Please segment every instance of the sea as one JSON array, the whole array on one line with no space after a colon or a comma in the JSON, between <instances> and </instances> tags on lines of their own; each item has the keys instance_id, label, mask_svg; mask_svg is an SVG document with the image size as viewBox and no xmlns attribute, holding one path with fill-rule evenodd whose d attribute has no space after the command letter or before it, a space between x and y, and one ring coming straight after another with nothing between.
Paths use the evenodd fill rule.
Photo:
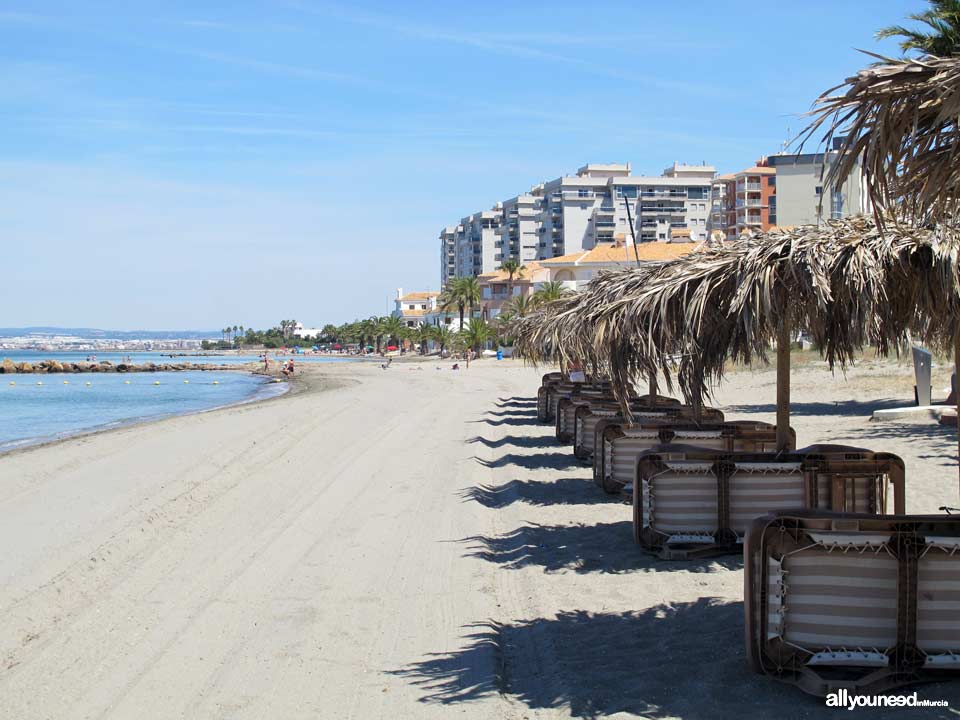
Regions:
<instances>
[{"instance_id":1,"label":"sea","mask_svg":"<svg viewBox=\"0 0 960 720\"><path fill-rule=\"evenodd\" d=\"M146 373L22 374L0 375L0 453L25 446L122 425L201 411L271 397L285 392L288 384L272 382L264 377L238 371L182 371ZM231 365L258 361L255 356L220 355L214 354L176 356L154 352L147 353L97 352L96 361L108 360L116 365L128 356L134 364L190 362ZM0 350L0 362L6 357L17 363L53 359L63 362L84 362L95 353ZM296 362L349 362L353 358L297 355L283 355L296 358Z\"/></svg>"},{"instance_id":2,"label":"sea","mask_svg":"<svg viewBox=\"0 0 960 720\"><path fill-rule=\"evenodd\" d=\"M133 364L153 363L160 364L187 363L231 365L258 362L256 355L217 354L213 353L172 354L168 352L125 352L119 351L95 352L91 351L77 352L56 352L37 350L0 350L0 362L6 357L16 363L25 362L34 363L47 359L52 359L62 362L85 362L94 357L97 362L106 360L114 364L122 362L128 357ZM269 350L271 360L294 358L296 363L303 362L349 362L356 359L350 356L339 356L292 354L279 354Z\"/></svg>"}]
</instances>

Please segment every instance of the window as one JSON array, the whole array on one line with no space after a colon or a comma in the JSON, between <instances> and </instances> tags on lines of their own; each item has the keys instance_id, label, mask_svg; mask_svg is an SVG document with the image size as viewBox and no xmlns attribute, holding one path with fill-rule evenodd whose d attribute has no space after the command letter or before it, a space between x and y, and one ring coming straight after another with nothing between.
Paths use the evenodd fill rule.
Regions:
<instances>
[{"instance_id":1,"label":"window","mask_svg":"<svg viewBox=\"0 0 960 720\"><path fill-rule=\"evenodd\" d=\"M659 239L661 240L665 240L666 238L666 234L661 232L661 233L658 234Z\"/></svg>"},{"instance_id":2,"label":"window","mask_svg":"<svg viewBox=\"0 0 960 720\"><path fill-rule=\"evenodd\" d=\"M834 190L831 196L831 219L839 219L843 217L843 195L839 188Z\"/></svg>"},{"instance_id":3,"label":"window","mask_svg":"<svg viewBox=\"0 0 960 720\"><path fill-rule=\"evenodd\" d=\"M820 196L822 192L822 186L816 186L815 191L815 195Z\"/></svg>"},{"instance_id":4,"label":"window","mask_svg":"<svg viewBox=\"0 0 960 720\"><path fill-rule=\"evenodd\" d=\"M767 185L770 187L775 187L776 185L776 177L773 175L767 177Z\"/></svg>"},{"instance_id":5,"label":"window","mask_svg":"<svg viewBox=\"0 0 960 720\"><path fill-rule=\"evenodd\" d=\"M687 197L690 199L700 200L701 199L707 199L708 195L709 189L705 187L689 187L687 190Z\"/></svg>"},{"instance_id":6,"label":"window","mask_svg":"<svg viewBox=\"0 0 960 720\"><path fill-rule=\"evenodd\" d=\"M411 305L413 304L407 306L409 310L413 310L415 309L415 305Z\"/></svg>"}]
</instances>

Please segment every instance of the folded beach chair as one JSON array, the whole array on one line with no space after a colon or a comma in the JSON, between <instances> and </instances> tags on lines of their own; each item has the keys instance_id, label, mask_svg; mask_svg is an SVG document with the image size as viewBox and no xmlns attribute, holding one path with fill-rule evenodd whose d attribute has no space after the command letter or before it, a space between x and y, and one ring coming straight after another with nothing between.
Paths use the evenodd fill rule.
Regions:
<instances>
[{"instance_id":1,"label":"folded beach chair","mask_svg":"<svg viewBox=\"0 0 960 720\"><path fill-rule=\"evenodd\" d=\"M564 381L550 385L544 389L545 399L545 410L543 422L555 423L558 406L561 399L579 395L586 391L596 391L609 392L609 382L600 380L583 383L575 383Z\"/></svg>"},{"instance_id":2,"label":"folded beach chair","mask_svg":"<svg viewBox=\"0 0 960 720\"><path fill-rule=\"evenodd\" d=\"M576 432L576 413L581 408L599 407L603 408L620 407L610 389L585 388L567 397L562 397L558 400L555 421L555 434L558 441L562 444L574 444ZM638 396L630 400L630 407L638 412L659 409L651 403L649 396ZM680 407L680 402L675 399L657 395L657 407Z\"/></svg>"},{"instance_id":3,"label":"folded beach chair","mask_svg":"<svg viewBox=\"0 0 960 720\"><path fill-rule=\"evenodd\" d=\"M562 372L552 372L544 375L542 378L541 386L538 390L537 397L537 416L539 422L547 422L549 397L549 389L558 384L566 380Z\"/></svg>"},{"instance_id":4,"label":"folded beach chair","mask_svg":"<svg viewBox=\"0 0 960 720\"><path fill-rule=\"evenodd\" d=\"M745 549L745 619L747 653L754 670L818 696L836 692L850 695L883 693L900 685L959 678L960 666L960 516L879 516L808 511L804 512L776 512L755 520L749 529Z\"/></svg>"},{"instance_id":5,"label":"folded beach chair","mask_svg":"<svg viewBox=\"0 0 960 720\"><path fill-rule=\"evenodd\" d=\"M738 433L732 428L742 423L725 424L723 413L713 408L702 408L700 421L695 421L693 407L686 405L634 412L634 424L629 426L623 417L619 416L598 421L594 428L593 471L594 482L608 493L618 493L633 480L638 456L643 452L665 443L682 443L735 449L740 446L730 438ZM739 432L746 438L750 428L771 428L765 423L747 423ZM770 430L770 437L775 439L775 430ZM765 439L764 430L760 429L760 436ZM756 449L756 445L749 445L747 449ZM776 446L772 439L770 447Z\"/></svg>"},{"instance_id":6,"label":"folded beach chair","mask_svg":"<svg viewBox=\"0 0 960 720\"><path fill-rule=\"evenodd\" d=\"M744 537L754 519L773 511L799 511L813 508L843 512L859 512L877 515L904 512L904 465L896 455L836 445L817 445L791 452L733 452L680 445L667 445L642 453L637 461L633 492L634 540L665 558L680 559L701 555L739 551Z\"/></svg>"},{"instance_id":7,"label":"folded beach chair","mask_svg":"<svg viewBox=\"0 0 960 720\"><path fill-rule=\"evenodd\" d=\"M582 401L578 403L574 413L573 435L572 439L575 457L588 462L592 458L594 450L594 435L597 424L602 420L613 420L622 417L622 410L619 404L613 400L604 400L597 402L590 402ZM677 399L658 395L652 403L648 394L631 399L631 409L637 412L649 411L655 413L665 408L681 406L681 402ZM661 415L670 415L661 411Z\"/></svg>"}]
</instances>

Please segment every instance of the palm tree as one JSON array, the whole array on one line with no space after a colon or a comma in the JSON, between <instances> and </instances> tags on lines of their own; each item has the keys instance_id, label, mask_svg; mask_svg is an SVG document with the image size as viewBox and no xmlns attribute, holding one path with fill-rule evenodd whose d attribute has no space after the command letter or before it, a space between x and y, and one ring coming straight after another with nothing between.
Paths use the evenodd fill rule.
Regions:
<instances>
[{"instance_id":1,"label":"palm tree","mask_svg":"<svg viewBox=\"0 0 960 720\"><path fill-rule=\"evenodd\" d=\"M502 262L500 268L504 271L508 273L508 298L513 298L513 284L515 276L522 276L524 271L526 270L526 266L522 264L516 259L509 259Z\"/></svg>"},{"instance_id":2,"label":"palm tree","mask_svg":"<svg viewBox=\"0 0 960 720\"><path fill-rule=\"evenodd\" d=\"M459 286L462 278L456 277L448 281L448 282L438 298L438 305L442 310L447 311L456 308L459 313L460 322L459 327L462 328L464 323L464 314L466 306L466 302L459 292Z\"/></svg>"},{"instance_id":3,"label":"palm tree","mask_svg":"<svg viewBox=\"0 0 960 720\"><path fill-rule=\"evenodd\" d=\"M491 326L484 320L480 318L471 318L468 325L461 333L466 346L474 350L479 353L490 338L493 333Z\"/></svg>"},{"instance_id":4,"label":"palm tree","mask_svg":"<svg viewBox=\"0 0 960 720\"><path fill-rule=\"evenodd\" d=\"M469 307L471 322L474 317L475 307L480 304L481 296L481 291L479 283L476 277L465 277L460 279L459 292L465 302Z\"/></svg>"},{"instance_id":5,"label":"palm tree","mask_svg":"<svg viewBox=\"0 0 960 720\"><path fill-rule=\"evenodd\" d=\"M524 295L520 295L511 299L505 309L508 313L519 317L523 317L533 310L536 304L534 300L531 296ZM502 318L504 313L500 313Z\"/></svg>"},{"instance_id":6,"label":"palm tree","mask_svg":"<svg viewBox=\"0 0 960 720\"><path fill-rule=\"evenodd\" d=\"M534 293L534 299L537 305L554 301L569 295L571 291L567 288L559 281L550 281L542 284L540 288Z\"/></svg>"},{"instance_id":7,"label":"palm tree","mask_svg":"<svg viewBox=\"0 0 960 720\"><path fill-rule=\"evenodd\" d=\"M878 39L901 38L900 46L904 53L911 51L918 51L923 54L941 57L949 57L960 53L960 0L929 0L930 8L925 11L908 15L909 19L925 25L930 30L910 29L900 25L889 26L875 33Z\"/></svg>"},{"instance_id":8,"label":"palm tree","mask_svg":"<svg viewBox=\"0 0 960 720\"><path fill-rule=\"evenodd\" d=\"M382 326L381 330L388 340L393 340L399 348L405 334L406 328L403 321L399 317L394 315L390 315L382 318Z\"/></svg>"},{"instance_id":9,"label":"palm tree","mask_svg":"<svg viewBox=\"0 0 960 720\"><path fill-rule=\"evenodd\" d=\"M366 351L366 347L371 345L377 334L377 328L378 318L372 317L359 322L358 330L360 335L360 343L364 352Z\"/></svg>"},{"instance_id":10,"label":"palm tree","mask_svg":"<svg viewBox=\"0 0 960 720\"><path fill-rule=\"evenodd\" d=\"M429 343L434 338L434 327L426 323L420 323L414 333L414 338L419 345L420 353L421 355L425 355L427 351Z\"/></svg>"},{"instance_id":11,"label":"palm tree","mask_svg":"<svg viewBox=\"0 0 960 720\"><path fill-rule=\"evenodd\" d=\"M433 328L432 334L434 341L438 343L441 358L446 348L453 342L455 333L454 334L446 324L441 324Z\"/></svg>"}]
</instances>

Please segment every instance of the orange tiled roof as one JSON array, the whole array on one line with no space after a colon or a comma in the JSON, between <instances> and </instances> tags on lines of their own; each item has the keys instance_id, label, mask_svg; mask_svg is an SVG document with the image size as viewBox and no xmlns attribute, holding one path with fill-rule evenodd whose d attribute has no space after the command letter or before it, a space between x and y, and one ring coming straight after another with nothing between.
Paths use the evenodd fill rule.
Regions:
<instances>
[{"instance_id":1,"label":"orange tiled roof","mask_svg":"<svg viewBox=\"0 0 960 720\"><path fill-rule=\"evenodd\" d=\"M400 312L403 317L419 317L423 316L429 312L428 310L420 309L412 309L402 308Z\"/></svg>"},{"instance_id":2,"label":"orange tiled roof","mask_svg":"<svg viewBox=\"0 0 960 720\"><path fill-rule=\"evenodd\" d=\"M441 293L432 291L430 292L414 292L403 295L400 299L402 301L406 301L427 300L434 297L436 297Z\"/></svg>"},{"instance_id":3,"label":"orange tiled roof","mask_svg":"<svg viewBox=\"0 0 960 720\"><path fill-rule=\"evenodd\" d=\"M736 173L737 176L746 175L772 175L776 174L776 168L772 167L764 167L756 166Z\"/></svg>"},{"instance_id":4,"label":"orange tiled roof","mask_svg":"<svg viewBox=\"0 0 960 720\"><path fill-rule=\"evenodd\" d=\"M521 275L519 270L514 275L513 281L516 283L526 281L530 282L532 274L542 268L539 262L532 261L524 264L524 269ZM501 269L478 275L477 280L489 283L509 280L509 274Z\"/></svg>"},{"instance_id":5,"label":"orange tiled roof","mask_svg":"<svg viewBox=\"0 0 960 720\"><path fill-rule=\"evenodd\" d=\"M598 263L633 263L639 255L640 261L656 261L671 260L686 254L698 247L698 243L690 242L642 242L638 244L636 253L631 245L617 245L613 243L601 243L591 250L557 257L543 261L543 265L556 265Z\"/></svg>"}]
</instances>

